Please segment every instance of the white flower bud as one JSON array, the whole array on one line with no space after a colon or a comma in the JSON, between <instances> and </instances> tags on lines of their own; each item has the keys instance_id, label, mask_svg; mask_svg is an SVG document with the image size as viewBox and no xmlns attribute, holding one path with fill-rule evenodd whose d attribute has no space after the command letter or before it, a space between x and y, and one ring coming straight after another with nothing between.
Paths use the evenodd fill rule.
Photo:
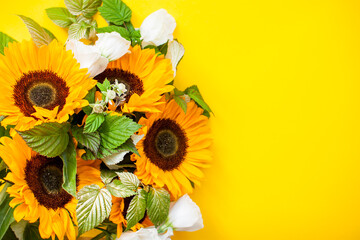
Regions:
<instances>
[{"instance_id":1,"label":"white flower bud","mask_svg":"<svg viewBox=\"0 0 360 240\"><path fill-rule=\"evenodd\" d=\"M106 96L107 94L107 98L110 100L111 100L115 99L117 95L115 91L111 90L108 90Z\"/></svg>"},{"instance_id":2,"label":"white flower bud","mask_svg":"<svg viewBox=\"0 0 360 240\"><path fill-rule=\"evenodd\" d=\"M186 194L176 201L174 205L170 209L168 218L168 222L170 223L174 230L179 231L190 231L188 232L196 231L204 227L203 222L202 215L198 206L192 201L190 197Z\"/></svg>"},{"instance_id":3,"label":"white flower bud","mask_svg":"<svg viewBox=\"0 0 360 240\"><path fill-rule=\"evenodd\" d=\"M94 104L93 107L93 112L96 113L103 113L104 109L103 105L101 104Z\"/></svg>"},{"instance_id":4,"label":"white flower bud","mask_svg":"<svg viewBox=\"0 0 360 240\"><path fill-rule=\"evenodd\" d=\"M173 41L173 33L176 27L176 22L174 18L164 9L159 10L154 12L147 17L145 19L142 24L140 28L141 38L145 45L154 45L158 46L163 44L167 42L168 40Z\"/></svg>"},{"instance_id":5,"label":"white flower bud","mask_svg":"<svg viewBox=\"0 0 360 240\"><path fill-rule=\"evenodd\" d=\"M119 33L115 32L110 32L112 33L103 33L97 34L98 38L98 39L95 44L95 46L103 57L106 57L109 61L113 61L118 59L124 55L129 52L129 48L131 44L131 42L122 37Z\"/></svg>"}]
</instances>

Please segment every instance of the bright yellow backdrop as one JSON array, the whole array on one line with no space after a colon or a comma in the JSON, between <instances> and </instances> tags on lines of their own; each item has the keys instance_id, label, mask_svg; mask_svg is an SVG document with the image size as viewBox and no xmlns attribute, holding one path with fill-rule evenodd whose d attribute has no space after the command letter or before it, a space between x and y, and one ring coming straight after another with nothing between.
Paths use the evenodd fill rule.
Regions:
<instances>
[{"instance_id":1,"label":"bright yellow backdrop","mask_svg":"<svg viewBox=\"0 0 360 240\"><path fill-rule=\"evenodd\" d=\"M208 239L321 240L347 240L360 238L360 10L359 0L307 0L297 1L281 0L265 1L226 0L220 1L204 0L126 0L134 13L132 19L138 28L145 16L160 8L166 8L176 19L178 24L175 35L185 46L186 54L178 70L175 85L181 89L192 84L197 84L216 115L211 121L214 138L214 157L213 167L206 171L207 178L199 189L192 196L202 210L205 226L203 230L193 233L176 233L174 240ZM31 17L53 32L64 42L66 36L65 31L55 25L45 15L44 8L63 5L63 0L1 0L0 29L18 40L30 38L26 28L14 14L21 14Z\"/></svg>"}]
</instances>

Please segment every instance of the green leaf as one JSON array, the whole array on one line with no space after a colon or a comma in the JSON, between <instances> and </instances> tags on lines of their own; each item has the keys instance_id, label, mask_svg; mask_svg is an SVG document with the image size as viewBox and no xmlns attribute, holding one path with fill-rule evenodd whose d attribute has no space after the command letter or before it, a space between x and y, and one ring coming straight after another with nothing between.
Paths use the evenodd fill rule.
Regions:
<instances>
[{"instance_id":1,"label":"green leaf","mask_svg":"<svg viewBox=\"0 0 360 240\"><path fill-rule=\"evenodd\" d=\"M101 113L95 113L93 114L92 114L87 117L84 129L84 133L90 133L94 132L102 125L105 120L105 116Z\"/></svg>"},{"instance_id":2,"label":"green leaf","mask_svg":"<svg viewBox=\"0 0 360 240\"><path fill-rule=\"evenodd\" d=\"M48 123L44 123L24 132L19 132L19 133L25 141L29 147L40 154L44 156L50 157L54 157L58 156L67 148L69 140L68 129L69 131L70 125L67 123L62 124L55 122L50 122Z\"/></svg>"},{"instance_id":3,"label":"green leaf","mask_svg":"<svg viewBox=\"0 0 360 240\"><path fill-rule=\"evenodd\" d=\"M105 148L113 149L118 147L130 138L130 136L134 134L141 126L130 119L124 116L111 115L107 115L104 122L99 129L99 132L102 138L101 145Z\"/></svg>"},{"instance_id":4,"label":"green leaf","mask_svg":"<svg viewBox=\"0 0 360 240\"><path fill-rule=\"evenodd\" d=\"M110 85L111 85L108 79L106 78L103 82L103 83L98 82L97 85L98 89L99 88L101 92L105 92L110 89Z\"/></svg>"},{"instance_id":5,"label":"green leaf","mask_svg":"<svg viewBox=\"0 0 360 240\"><path fill-rule=\"evenodd\" d=\"M94 227L98 225L105 220L105 218L109 217L112 205L112 198L110 192L104 188L100 189L99 185L94 184L86 186L81 189L78 194L78 203L76 209L79 231L79 235L94 228Z\"/></svg>"},{"instance_id":6,"label":"green leaf","mask_svg":"<svg viewBox=\"0 0 360 240\"><path fill-rule=\"evenodd\" d=\"M60 7L53 7L55 8L50 8L46 9L47 16L57 25L64 28L68 28L70 25L76 21L76 16L72 15L66 8Z\"/></svg>"},{"instance_id":7,"label":"green leaf","mask_svg":"<svg viewBox=\"0 0 360 240\"><path fill-rule=\"evenodd\" d=\"M31 36L34 41L34 42L38 47L49 44L54 38L50 36L44 28L43 28L36 22L30 18L26 17L22 15L17 15L20 17L27 27Z\"/></svg>"},{"instance_id":8,"label":"green leaf","mask_svg":"<svg viewBox=\"0 0 360 240\"><path fill-rule=\"evenodd\" d=\"M140 181L136 175L132 173L128 172L117 172L116 174L118 175L120 179L122 184L126 186L128 189L135 190L139 187L140 183Z\"/></svg>"},{"instance_id":9,"label":"green leaf","mask_svg":"<svg viewBox=\"0 0 360 240\"><path fill-rule=\"evenodd\" d=\"M116 172L112 171L108 169L104 169L102 170L101 171L101 176L100 174L101 179L104 184L109 184L113 179L114 178L117 176Z\"/></svg>"},{"instance_id":10,"label":"green leaf","mask_svg":"<svg viewBox=\"0 0 360 240\"><path fill-rule=\"evenodd\" d=\"M128 188L128 187L121 183L121 181L117 179L106 185L106 187L113 196L123 198L129 197L134 195L137 193L133 190Z\"/></svg>"},{"instance_id":11,"label":"green leaf","mask_svg":"<svg viewBox=\"0 0 360 240\"><path fill-rule=\"evenodd\" d=\"M18 239L14 233L11 228L8 228L8 229L3 237L3 240L18 240Z\"/></svg>"},{"instance_id":12,"label":"green leaf","mask_svg":"<svg viewBox=\"0 0 360 240\"><path fill-rule=\"evenodd\" d=\"M163 55L166 55L167 54L168 46L168 42L165 43L159 46L158 47L160 51Z\"/></svg>"},{"instance_id":13,"label":"green leaf","mask_svg":"<svg viewBox=\"0 0 360 240\"><path fill-rule=\"evenodd\" d=\"M76 195L76 176L77 168L76 151L74 143L70 137L70 140L65 150L60 156L63 161L63 181L64 181L62 186L67 192L75 197Z\"/></svg>"},{"instance_id":14,"label":"green leaf","mask_svg":"<svg viewBox=\"0 0 360 240\"><path fill-rule=\"evenodd\" d=\"M34 223L27 223L26 227L25 228L23 236L24 236L24 240L40 240L42 239L39 232L39 221L38 221ZM51 237L47 239L50 240L51 238Z\"/></svg>"},{"instance_id":15,"label":"green leaf","mask_svg":"<svg viewBox=\"0 0 360 240\"><path fill-rule=\"evenodd\" d=\"M9 195L6 191L9 186L11 186L11 184L7 182L6 182L3 188L0 193L0 204L4 203L3 202Z\"/></svg>"},{"instance_id":16,"label":"green leaf","mask_svg":"<svg viewBox=\"0 0 360 240\"><path fill-rule=\"evenodd\" d=\"M9 227L11 223L15 221L13 214L14 209L9 206L9 204L11 200L10 196L8 194L0 206L0 214L1 218L0 219L0 239L2 239Z\"/></svg>"},{"instance_id":17,"label":"green leaf","mask_svg":"<svg viewBox=\"0 0 360 240\"><path fill-rule=\"evenodd\" d=\"M87 18L91 18L92 16L96 14L98 8L101 4L102 1L100 0L65 0L65 4L68 9L70 12L71 13L75 15L82 15Z\"/></svg>"},{"instance_id":18,"label":"green leaf","mask_svg":"<svg viewBox=\"0 0 360 240\"><path fill-rule=\"evenodd\" d=\"M125 22L130 22L132 13L131 9L123 2L120 0L103 0L103 4L99 9L99 11L102 17L109 22L113 23L116 25L121 25Z\"/></svg>"},{"instance_id":19,"label":"green leaf","mask_svg":"<svg viewBox=\"0 0 360 240\"><path fill-rule=\"evenodd\" d=\"M174 99L177 104L181 107L184 112L185 114L187 110L187 105L186 101L182 98L176 95L174 95Z\"/></svg>"},{"instance_id":20,"label":"green leaf","mask_svg":"<svg viewBox=\"0 0 360 240\"><path fill-rule=\"evenodd\" d=\"M112 25L113 26L102 27L104 28L98 28L97 31L99 33L108 33L115 32L119 33L122 37L129 41L131 40L131 36L129 31L123 27L116 26Z\"/></svg>"},{"instance_id":21,"label":"green leaf","mask_svg":"<svg viewBox=\"0 0 360 240\"><path fill-rule=\"evenodd\" d=\"M166 190L161 188L160 189L152 188L151 186L147 199L147 212L150 219L153 223L157 226L163 223L166 219L168 215L170 206L170 195Z\"/></svg>"},{"instance_id":22,"label":"green leaf","mask_svg":"<svg viewBox=\"0 0 360 240\"><path fill-rule=\"evenodd\" d=\"M79 23L74 23L69 27L68 34L69 39L80 40L78 39L86 38L87 36L87 31L90 26L83 22Z\"/></svg>"},{"instance_id":23,"label":"green leaf","mask_svg":"<svg viewBox=\"0 0 360 240\"><path fill-rule=\"evenodd\" d=\"M185 90L184 92L192 99L203 109L211 113L212 113L212 111L208 105L205 102L202 96L199 91L198 87L195 85L193 85Z\"/></svg>"},{"instance_id":24,"label":"green leaf","mask_svg":"<svg viewBox=\"0 0 360 240\"><path fill-rule=\"evenodd\" d=\"M90 90L89 91L85 98L83 98L89 102L89 104L95 103L95 97L96 87L95 87ZM85 115L90 115L92 113L92 109L89 105L84 107L83 106L83 111L87 114Z\"/></svg>"},{"instance_id":25,"label":"green leaf","mask_svg":"<svg viewBox=\"0 0 360 240\"><path fill-rule=\"evenodd\" d=\"M147 192L143 189L138 189L138 194L134 196L130 203L127 213L126 217L127 221L127 227L125 231L130 229L138 223L144 216L146 208L147 196Z\"/></svg>"},{"instance_id":26,"label":"green leaf","mask_svg":"<svg viewBox=\"0 0 360 240\"><path fill-rule=\"evenodd\" d=\"M18 42L12 38L4 33L0 32L0 53L3 54L4 54L4 48L7 47L8 47L8 43L14 42Z\"/></svg>"},{"instance_id":27,"label":"green leaf","mask_svg":"<svg viewBox=\"0 0 360 240\"><path fill-rule=\"evenodd\" d=\"M86 133L83 132L83 128L77 127L78 126L73 126L72 129L72 133L76 140L87 148L89 149L96 154L97 153L100 146L100 144L101 140L100 135L98 132Z\"/></svg>"}]
</instances>

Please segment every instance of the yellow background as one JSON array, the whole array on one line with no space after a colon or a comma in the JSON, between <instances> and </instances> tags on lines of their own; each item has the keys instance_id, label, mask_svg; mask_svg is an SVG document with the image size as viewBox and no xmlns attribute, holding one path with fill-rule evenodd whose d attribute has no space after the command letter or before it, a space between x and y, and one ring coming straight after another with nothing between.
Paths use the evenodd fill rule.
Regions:
<instances>
[{"instance_id":1,"label":"yellow background","mask_svg":"<svg viewBox=\"0 0 360 240\"><path fill-rule=\"evenodd\" d=\"M175 35L185 46L186 54L179 67L175 83L180 90L191 84L198 84L203 95L214 111L216 116L210 120L214 138L214 161L211 169L206 170L206 179L201 187L191 196L201 208L206 228L194 233L176 233L174 240L208 239L325 240L341 240L360 239L360 43L360 2L353 0L303 0L299 1L279 0L266 1L230 0L126 0L133 11L133 22L137 28L147 15L160 8L166 8L176 19L178 24ZM0 29L18 40L30 38L25 26L14 14L21 14L31 17L50 30L63 42L66 38L66 32L55 25L46 17L45 8L63 5L63 0L1 0Z\"/></svg>"}]
</instances>

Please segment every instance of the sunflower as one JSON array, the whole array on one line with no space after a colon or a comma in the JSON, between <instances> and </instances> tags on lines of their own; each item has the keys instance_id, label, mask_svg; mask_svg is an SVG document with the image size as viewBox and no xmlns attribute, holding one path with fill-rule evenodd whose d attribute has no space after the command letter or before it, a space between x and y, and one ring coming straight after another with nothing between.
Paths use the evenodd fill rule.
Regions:
<instances>
[{"instance_id":1,"label":"sunflower","mask_svg":"<svg viewBox=\"0 0 360 240\"><path fill-rule=\"evenodd\" d=\"M88 104L87 100L83 100L87 93L96 83L93 79L89 78L87 73L87 69L79 69L80 66L74 58L71 51L66 51L61 44L55 40L48 45L37 47L33 41L24 41L21 43L10 43L8 48L5 48L4 55L0 56L0 93L0 112L8 117L2 121L2 126L11 125L16 125L16 129L22 131L29 129L43 122L63 122L68 120L69 116L73 114L74 110L82 107Z\"/></svg>"},{"instance_id":2,"label":"sunflower","mask_svg":"<svg viewBox=\"0 0 360 240\"><path fill-rule=\"evenodd\" d=\"M159 101L164 93L171 91L174 87L172 85L168 85L173 79L173 72L171 62L169 59L164 59L164 55L158 56L153 49L143 49L143 51L139 45L137 45L129 50L132 51L115 61L110 62L106 70L102 73L95 77L99 82L103 82L107 78L112 84L116 80L120 83L124 84L127 90L124 104L121 106L121 110L126 113L133 112L159 112L158 106L164 104L164 102Z\"/></svg>"},{"instance_id":3,"label":"sunflower","mask_svg":"<svg viewBox=\"0 0 360 240\"><path fill-rule=\"evenodd\" d=\"M138 134L144 134L144 138L138 142L137 147L141 156L133 154L132 159L135 163L137 167L135 174L146 184L154 185L158 187L166 187L175 199L186 193L191 193L193 189L191 182L197 185L200 184L199 180L204 177L200 168L208 167L211 159L211 154L209 148L211 142L209 126L207 126L208 118L201 114L204 112L191 100L187 105L187 111L186 115L175 101L171 100L164 108L162 113L147 114L145 118L140 119L139 124L144 125Z\"/></svg>"},{"instance_id":4,"label":"sunflower","mask_svg":"<svg viewBox=\"0 0 360 240\"><path fill-rule=\"evenodd\" d=\"M63 178L63 162L59 157L49 158L40 155L30 149L19 135L15 134L12 139L5 137L1 138L0 152L0 156L5 162L11 171L8 174L5 179L15 184L7 189L7 191L13 199L10 203L11 208L15 208L14 213L14 217L17 222L23 219L32 223L39 220L39 232L42 238L48 238L57 236L59 240L63 240L66 235L69 240L76 239L76 234L75 225L77 225L76 214L76 208L77 200L62 188ZM78 158L77 179L77 191L83 186L92 183L101 184L100 175L99 163L93 161L87 162Z\"/></svg>"},{"instance_id":5,"label":"sunflower","mask_svg":"<svg viewBox=\"0 0 360 240\"><path fill-rule=\"evenodd\" d=\"M127 227L127 221L125 218L130 202L131 201L133 197L129 197L124 199L122 198L112 196L112 208L110 214L109 220L116 224L117 224L117 237L118 239L121 235L123 231L123 227ZM136 231L140 229L141 228L151 226L153 225L149 218L147 216L143 216L145 217L138 222L135 226L131 228L132 231Z\"/></svg>"}]
</instances>

